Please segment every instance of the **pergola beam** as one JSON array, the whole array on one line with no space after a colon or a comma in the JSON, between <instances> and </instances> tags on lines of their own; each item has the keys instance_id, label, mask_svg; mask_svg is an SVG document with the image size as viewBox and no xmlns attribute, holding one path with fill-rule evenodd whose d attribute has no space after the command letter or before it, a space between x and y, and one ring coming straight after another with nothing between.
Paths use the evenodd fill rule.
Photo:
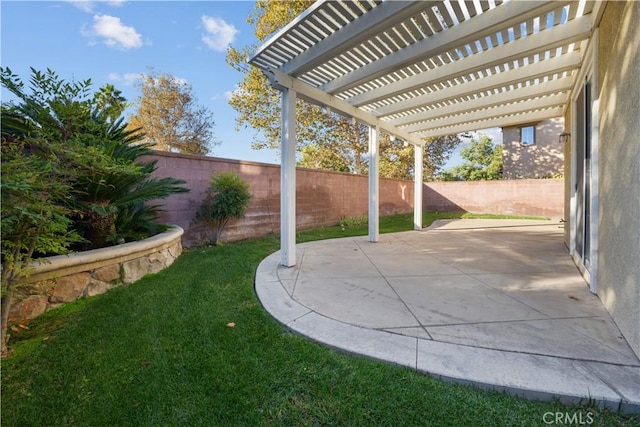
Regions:
<instances>
[{"instance_id":1,"label":"pergola beam","mask_svg":"<svg viewBox=\"0 0 640 427\"><path fill-rule=\"evenodd\" d=\"M498 106L558 93L569 91L573 85L574 80L570 75L565 77L510 90L506 90L500 93L483 96L468 100L461 101L447 106L433 106L433 108L427 111L417 113L409 114L393 120L389 120L390 123L406 131L415 131L419 123L447 116L451 116L476 110ZM416 128L411 126L416 124Z\"/></svg>"},{"instance_id":2,"label":"pergola beam","mask_svg":"<svg viewBox=\"0 0 640 427\"><path fill-rule=\"evenodd\" d=\"M273 86L279 89L285 88L294 90L298 95L298 97L315 104L328 107L332 110L353 118L369 126L377 127L381 130L404 140L415 145L424 145L422 141L409 133L404 131L373 115L355 107L346 102L324 92L277 70L272 70L265 71Z\"/></svg>"},{"instance_id":3,"label":"pergola beam","mask_svg":"<svg viewBox=\"0 0 640 427\"><path fill-rule=\"evenodd\" d=\"M299 76L336 56L336 48L345 51L367 40L438 2L434 1L424 2L389 1L384 2L358 18L357 22L347 25L311 47L281 67L281 71L292 76Z\"/></svg>"},{"instance_id":4,"label":"pergola beam","mask_svg":"<svg viewBox=\"0 0 640 427\"><path fill-rule=\"evenodd\" d=\"M444 90L414 98L405 101L393 103L375 110L376 116L384 117L417 108L435 104L457 98L472 95L480 92L513 85L549 75L579 68L581 63L581 56L579 52L571 52L566 54L542 61L532 66L522 67L506 71L483 78L457 85Z\"/></svg>"},{"instance_id":5,"label":"pergola beam","mask_svg":"<svg viewBox=\"0 0 640 427\"><path fill-rule=\"evenodd\" d=\"M448 127L436 128L421 132L415 132L422 138L428 138L461 133L494 127L504 127L513 126L526 123L532 123L552 118L560 117L563 112L563 107L556 107L543 110L511 116L505 117L492 118L487 120L481 120L473 122L463 123L453 126Z\"/></svg>"},{"instance_id":6,"label":"pergola beam","mask_svg":"<svg viewBox=\"0 0 640 427\"><path fill-rule=\"evenodd\" d=\"M445 64L439 67L382 86L374 90L364 92L349 99L350 104L359 107L439 83L504 64L514 60L526 57L588 38L591 31L591 20L588 15L575 19L562 26L557 26L502 45L475 55Z\"/></svg>"},{"instance_id":7,"label":"pergola beam","mask_svg":"<svg viewBox=\"0 0 640 427\"><path fill-rule=\"evenodd\" d=\"M514 1L462 22L442 32L420 40L413 44L401 50L365 65L343 76L337 78L320 87L328 93L335 94L350 89L368 81L373 80L418 62L423 59L435 56L476 41L496 33L501 29L511 27L531 18L550 12L558 7L555 1L540 2L520 1Z\"/></svg>"}]
</instances>

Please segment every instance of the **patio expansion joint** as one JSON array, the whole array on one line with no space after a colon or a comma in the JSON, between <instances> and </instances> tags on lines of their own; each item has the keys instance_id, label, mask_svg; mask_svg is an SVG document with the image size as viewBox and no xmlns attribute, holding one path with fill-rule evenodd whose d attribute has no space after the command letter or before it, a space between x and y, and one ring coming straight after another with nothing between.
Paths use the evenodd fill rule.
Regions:
<instances>
[{"instance_id":1,"label":"patio expansion joint","mask_svg":"<svg viewBox=\"0 0 640 427\"><path fill-rule=\"evenodd\" d=\"M292 324L301 319L308 316L313 313L318 314L320 314L303 305L303 304L297 303L302 306L308 310L307 312L296 317L284 323L287 328L291 328L291 324ZM323 316L326 317L328 316Z\"/></svg>"},{"instance_id":2,"label":"patio expansion joint","mask_svg":"<svg viewBox=\"0 0 640 427\"><path fill-rule=\"evenodd\" d=\"M562 320L581 319L600 318L600 316L579 316L557 317L550 317L543 314L544 318L527 319L507 320L482 321L464 322L451 323L439 324L424 324L423 327L434 328L442 327L459 326L471 325L492 324L509 323L532 322L539 321Z\"/></svg>"},{"instance_id":3,"label":"patio expansion joint","mask_svg":"<svg viewBox=\"0 0 640 427\"><path fill-rule=\"evenodd\" d=\"M381 272L377 266L370 257L363 249L358 242L354 242L373 266L374 268L387 284L394 293L400 302L404 305L406 309L411 315L415 320L418 325L422 328L429 338L430 339L434 339L429 332L421 322L417 315L416 315L401 297L396 290L391 284L385 275Z\"/></svg>"},{"instance_id":4,"label":"patio expansion joint","mask_svg":"<svg viewBox=\"0 0 640 427\"><path fill-rule=\"evenodd\" d=\"M305 258L305 256L306 252L304 248L302 248L301 253L301 257L299 266L297 268L297 272L294 279L289 279L294 281L293 282L293 287L291 291L290 297L293 298L300 273L302 270ZM287 280L280 277L278 270L276 270L276 275L281 284L282 284L282 280ZM288 293L287 289L283 286L284 287L286 292Z\"/></svg>"},{"instance_id":5,"label":"patio expansion joint","mask_svg":"<svg viewBox=\"0 0 640 427\"><path fill-rule=\"evenodd\" d=\"M601 360L584 358L577 358L559 355L552 355L541 353L508 349L498 349L494 347L488 346L473 345L455 342L446 341L438 339L429 339L418 338L419 340L427 342L435 342L443 344L451 345L469 348L474 348L486 350L498 351L504 353L541 357L551 359L558 359L576 362L594 363L609 366L636 368L640 367L640 365L636 364L613 362L605 362Z\"/></svg>"},{"instance_id":6,"label":"patio expansion joint","mask_svg":"<svg viewBox=\"0 0 640 427\"><path fill-rule=\"evenodd\" d=\"M476 274L471 276L482 284L488 288L497 292L525 306L534 311L539 313L544 316L551 318L541 311L532 305L520 300L519 298L506 292L502 289L485 282L482 278L483 274ZM537 271L535 272L519 272L516 274L534 274L541 273ZM552 271L543 273L553 273ZM500 274L505 274L503 273L497 273Z\"/></svg>"},{"instance_id":7,"label":"patio expansion joint","mask_svg":"<svg viewBox=\"0 0 640 427\"><path fill-rule=\"evenodd\" d=\"M588 368L590 367L585 367L589 373L594 376L621 397L621 400L625 400L629 401L631 400L615 383L611 381L606 377L600 374L597 370Z\"/></svg>"}]
</instances>

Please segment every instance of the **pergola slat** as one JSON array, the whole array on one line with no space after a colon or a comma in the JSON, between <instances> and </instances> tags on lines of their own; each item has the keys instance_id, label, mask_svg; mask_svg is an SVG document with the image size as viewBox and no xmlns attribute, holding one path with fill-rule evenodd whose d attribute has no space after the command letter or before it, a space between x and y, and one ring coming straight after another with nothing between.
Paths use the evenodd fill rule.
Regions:
<instances>
[{"instance_id":1,"label":"pergola slat","mask_svg":"<svg viewBox=\"0 0 640 427\"><path fill-rule=\"evenodd\" d=\"M369 104L381 99L394 96L399 93L414 90L420 87L446 80L453 77L466 74L511 60L556 47L585 38L590 34L591 24L588 17L581 17L562 26L538 33L511 43L505 44L485 52L481 55L473 55L464 59L445 65L416 77L410 77L400 82L388 85L382 88L353 97L350 101L351 105L360 106Z\"/></svg>"},{"instance_id":2,"label":"pergola slat","mask_svg":"<svg viewBox=\"0 0 640 427\"><path fill-rule=\"evenodd\" d=\"M426 125L430 128L440 128L455 125L459 123L470 123L482 120L497 118L513 114L524 113L528 111L561 106L566 104L568 95L565 93L548 96L523 100L516 102L483 108L478 110L464 112L437 118L424 123L420 123L413 126L401 127L401 129L411 133L421 133Z\"/></svg>"},{"instance_id":3,"label":"pergola slat","mask_svg":"<svg viewBox=\"0 0 640 427\"><path fill-rule=\"evenodd\" d=\"M463 85L455 86L445 91L425 97L415 98L401 103L397 103L377 109L376 115L383 118L404 111L410 110L437 102L441 102L445 100L457 98L461 96L470 95L481 91L500 87L540 77L557 72L578 69L581 63L581 56L576 51L572 53L545 61L542 61L534 67L523 67L514 69L482 79L475 79Z\"/></svg>"},{"instance_id":4,"label":"pergola slat","mask_svg":"<svg viewBox=\"0 0 640 427\"><path fill-rule=\"evenodd\" d=\"M417 62L422 58L433 56L452 49L458 49L467 43L489 35L494 35L497 28L510 26L528 16L557 8L554 1L542 3L536 2L513 2L505 4L500 10L490 11L478 17L453 27L437 35L420 41L407 47L393 56L387 56L356 70L349 74L331 81L322 87L324 91L334 94L356 86L365 81L377 78L398 69ZM465 50L462 55L467 55ZM497 39L495 45L498 45Z\"/></svg>"},{"instance_id":5,"label":"pergola slat","mask_svg":"<svg viewBox=\"0 0 640 427\"><path fill-rule=\"evenodd\" d=\"M343 31L337 31L311 47L304 53L291 59L280 71L296 76L311 69L335 55L335 49L346 50L355 46L383 31L383 28L389 28L414 14L424 8L426 4L430 4L434 2L384 2L373 9L359 19L357 25L344 27Z\"/></svg>"},{"instance_id":6,"label":"pergola slat","mask_svg":"<svg viewBox=\"0 0 640 427\"><path fill-rule=\"evenodd\" d=\"M433 129L418 133L420 138L425 138L436 137L444 135L449 135L495 127L505 127L517 125L525 123L533 123L552 118L560 117L563 113L563 107L556 107L543 110L530 112L512 116L493 118L471 122L462 123L455 126Z\"/></svg>"},{"instance_id":7,"label":"pergola slat","mask_svg":"<svg viewBox=\"0 0 640 427\"><path fill-rule=\"evenodd\" d=\"M522 101L560 92L565 92L570 90L574 83L574 79L570 77L565 77L553 80L508 91L502 91L496 94L483 96L418 113L407 114L407 115L389 122L407 131L412 132L424 127L424 122L435 119L499 105Z\"/></svg>"}]
</instances>

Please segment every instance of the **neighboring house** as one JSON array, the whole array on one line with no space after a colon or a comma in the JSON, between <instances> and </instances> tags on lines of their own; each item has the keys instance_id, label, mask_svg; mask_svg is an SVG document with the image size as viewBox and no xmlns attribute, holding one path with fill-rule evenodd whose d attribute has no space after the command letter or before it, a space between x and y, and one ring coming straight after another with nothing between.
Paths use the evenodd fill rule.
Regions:
<instances>
[{"instance_id":1,"label":"neighboring house","mask_svg":"<svg viewBox=\"0 0 640 427\"><path fill-rule=\"evenodd\" d=\"M564 118L556 118L534 123L528 123L517 126L503 127L503 179L533 179L558 177L563 174L564 166L564 145L559 140L559 136L564 130Z\"/></svg>"}]
</instances>

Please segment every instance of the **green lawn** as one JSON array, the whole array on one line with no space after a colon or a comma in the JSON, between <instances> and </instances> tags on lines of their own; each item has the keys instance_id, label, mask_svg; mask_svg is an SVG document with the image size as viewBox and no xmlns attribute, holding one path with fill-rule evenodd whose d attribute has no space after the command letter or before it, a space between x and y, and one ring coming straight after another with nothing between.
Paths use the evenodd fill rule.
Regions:
<instances>
[{"instance_id":1,"label":"green lawn","mask_svg":"<svg viewBox=\"0 0 640 427\"><path fill-rule=\"evenodd\" d=\"M15 353L2 363L2 426L82 425L88 426L157 425L161 426L348 425L509 426L544 425L543 415L548 412L592 413L597 426L638 425L640 420L582 407L569 407L556 403L531 402L496 392L486 392L470 387L446 383L405 368L345 354L325 347L291 333L266 313L255 296L253 285L255 270L260 261L278 248L278 238L274 236L185 252L170 268L125 287L51 311L31 322L12 344ZM366 224L322 228L299 233L299 241L366 233ZM381 218L381 230L396 231L412 228L412 215Z\"/></svg>"}]
</instances>

